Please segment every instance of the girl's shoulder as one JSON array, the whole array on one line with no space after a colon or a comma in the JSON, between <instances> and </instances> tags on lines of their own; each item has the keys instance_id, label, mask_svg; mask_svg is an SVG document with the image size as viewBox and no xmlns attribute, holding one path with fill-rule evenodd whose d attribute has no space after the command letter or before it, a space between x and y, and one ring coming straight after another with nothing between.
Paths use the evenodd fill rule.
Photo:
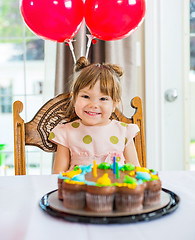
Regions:
<instances>
[{"instance_id":1,"label":"girl's shoulder","mask_svg":"<svg viewBox=\"0 0 195 240\"><path fill-rule=\"evenodd\" d=\"M130 124L123 122L119 121L114 119L115 120L112 120L113 125L116 125L121 127L130 128L138 128L139 129L138 125L133 123L128 123Z\"/></svg>"},{"instance_id":2,"label":"girl's shoulder","mask_svg":"<svg viewBox=\"0 0 195 240\"><path fill-rule=\"evenodd\" d=\"M116 127L114 128L119 130L117 131L119 131L127 136L129 136L131 139L134 135L135 137L140 130L137 124L130 123L128 124L120 121L114 120L113 119L114 123L113 121L113 127Z\"/></svg>"},{"instance_id":3,"label":"girl's shoulder","mask_svg":"<svg viewBox=\"0 0 195 240\"><path fill-rule=\"evenodd\" d=\"M63 123L65 122L57 124L54 128L55 129L62 129L60 130L65 129L72 127L75 128L79 126L80 124L80 120L74 120L76 121L67 122Z\"/></svg>"}]
</instances>

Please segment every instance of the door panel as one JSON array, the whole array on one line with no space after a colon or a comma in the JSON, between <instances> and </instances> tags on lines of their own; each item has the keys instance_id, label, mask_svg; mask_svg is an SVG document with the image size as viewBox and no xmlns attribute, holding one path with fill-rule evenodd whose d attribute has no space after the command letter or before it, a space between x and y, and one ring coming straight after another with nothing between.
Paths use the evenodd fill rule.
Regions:
<instances>
[{"instance_id":1,"label":"door panel","mask_svg":"<svg viewBox=\"0 0 195 240\"><path fill-rule=\"evenodd\" d=\"M156 1L150 0L148 2L145 24L146 74L146 135L147 157L148 166L163 170L179 170L184 169L184 96L183 80L184 76L184 59L183 34L184 30L183 21L183 0L160 0ZM166 94L170 89L175 90L177 97L172 101L168 101L166 98Z\"/></svg>"}]
</instances>

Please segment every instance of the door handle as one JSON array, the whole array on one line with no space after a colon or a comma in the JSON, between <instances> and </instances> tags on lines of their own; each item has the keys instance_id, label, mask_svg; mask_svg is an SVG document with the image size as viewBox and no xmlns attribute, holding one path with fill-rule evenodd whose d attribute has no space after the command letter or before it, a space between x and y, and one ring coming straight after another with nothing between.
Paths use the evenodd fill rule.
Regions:
<instances>
[{"instance_id":1,"label":"door handle","mask_svg":"<svg viewBox=\"0 0 195 240\"><path fill-rule=\"evenodd\" d=\"M178 96L178 94L177 89L173 88L166 90L165 93L165 98L168 102L172 102L176 100Z\"/></svg>"}]
</instances>

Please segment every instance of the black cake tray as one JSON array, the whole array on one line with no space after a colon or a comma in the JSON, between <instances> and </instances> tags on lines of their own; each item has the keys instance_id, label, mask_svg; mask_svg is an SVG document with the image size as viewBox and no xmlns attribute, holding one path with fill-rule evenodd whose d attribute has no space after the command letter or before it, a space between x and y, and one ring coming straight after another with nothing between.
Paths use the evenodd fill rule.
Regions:
<instances>
[{"instance_id":1,"label":"black cake tray","mask_svg":"<svg viewBox=\"0 0 195 240\"><path fill-rule=\"evenodd\" d=\"M58 200L57 195L57 190L52 191L46 194L42 197L40 201L40 205L41 209L45 211L48 214L52 216L57 218L61 218L67 221L82 223L101 224L114 224L133 223L143 221L148 221L156 219L164 216L171 213L176 210L179 204L180 200L179 196L173 192L167 189L163 188L161 192L162 196L161 198L165 199L161 204L151 207L144 207L144 209L134 212L118 212L114 211L111 213L99 213L91 212L84 210L73 210L67 209L63 206L62 201Z\"/></svg>"}]
</instances>

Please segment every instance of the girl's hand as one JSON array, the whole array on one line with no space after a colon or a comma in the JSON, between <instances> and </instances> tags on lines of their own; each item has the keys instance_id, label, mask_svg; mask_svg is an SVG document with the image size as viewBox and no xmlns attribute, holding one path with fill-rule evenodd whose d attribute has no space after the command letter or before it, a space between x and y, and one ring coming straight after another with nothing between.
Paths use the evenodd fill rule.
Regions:
<instances>
[{"instance_id":1,"label":"girl's hand","mask_svg":"<svg viewBox=\"0 0 195 240\"><path fill-rule=\"evenodd\" d=\"M68 148L59 144L58 143L57 150L54 162L53 170L53 174L59 174L61 172L65 172L69 169L70 159L70 153Z\"/></svg>"}]
</instances>

